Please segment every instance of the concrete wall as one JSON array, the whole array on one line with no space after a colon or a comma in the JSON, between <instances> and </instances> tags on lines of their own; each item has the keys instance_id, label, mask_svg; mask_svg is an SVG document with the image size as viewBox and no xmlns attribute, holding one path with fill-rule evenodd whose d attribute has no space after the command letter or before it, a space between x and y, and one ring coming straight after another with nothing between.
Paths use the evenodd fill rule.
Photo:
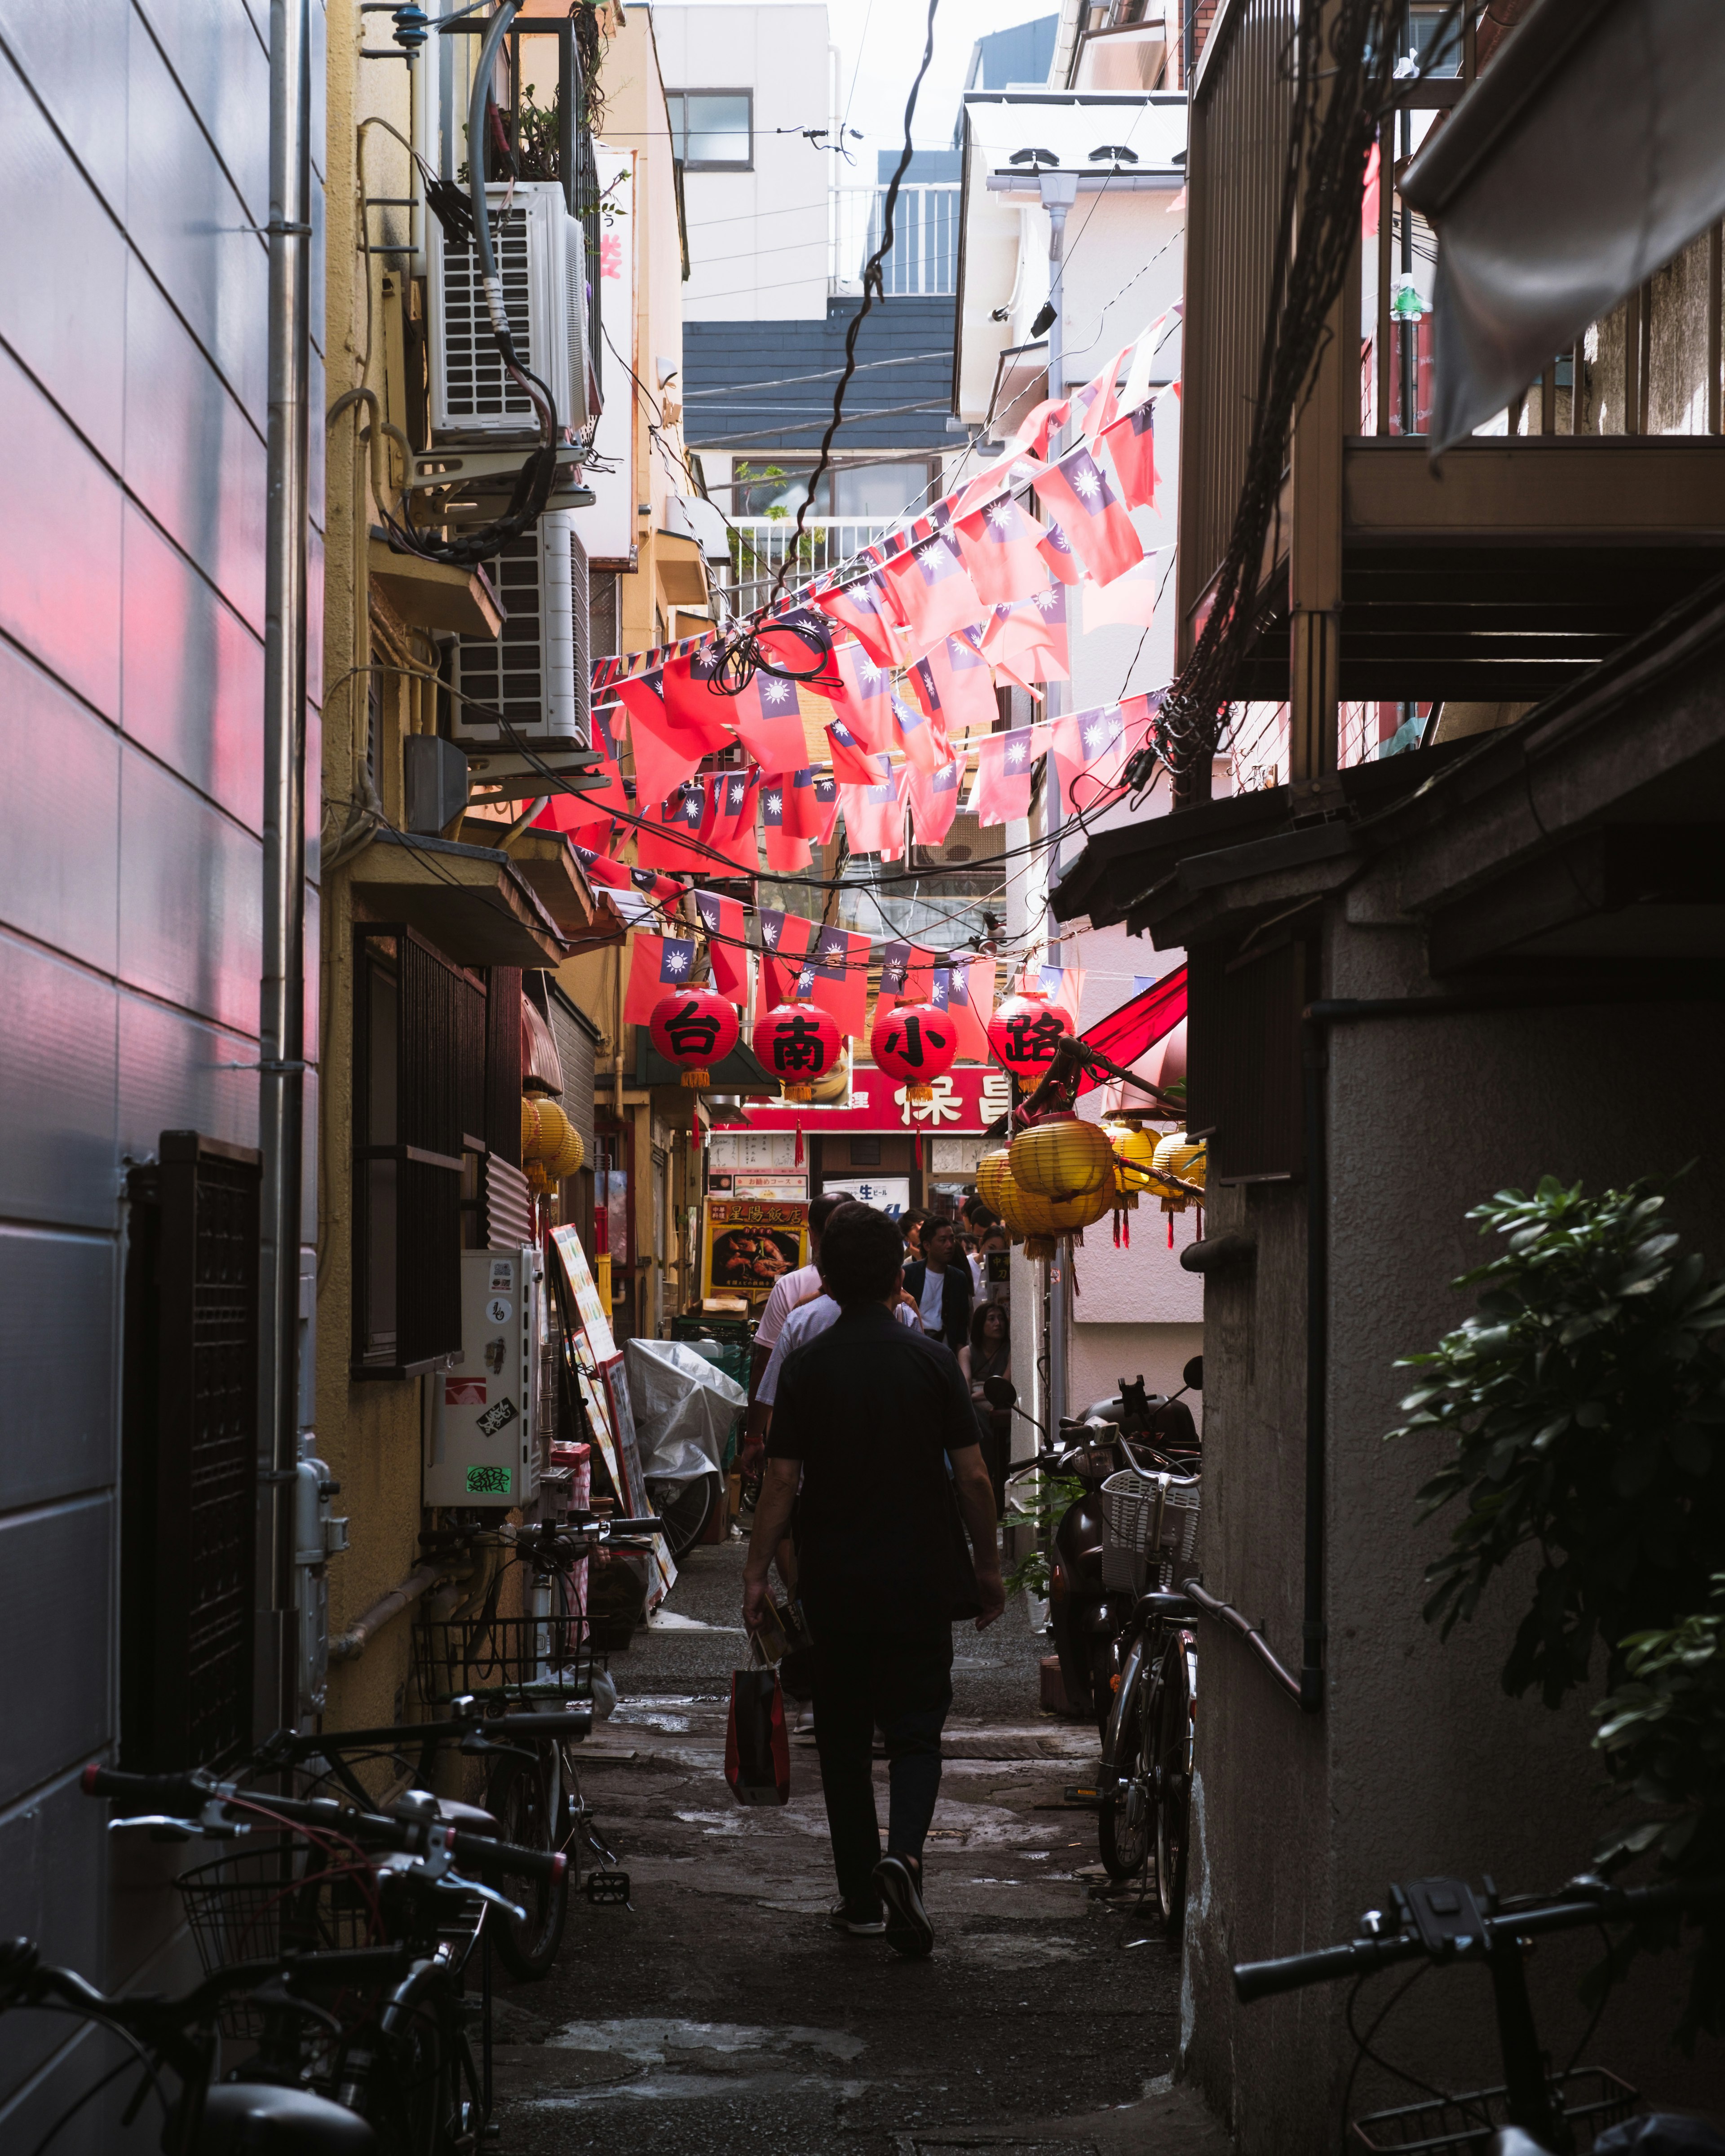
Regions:
<instances>
[{"instance_id":1,"label":"concrete wall","mask_svg":"<svg viewBox=\"0 0 1725 2156\"><path fill-rule=\"evenodd\" d=\"M691 275L684 295L684 312L690 321L820 319L825 312L829 259L828 204L832 154L793 131L832 124L828 14L825 6L657 7L652 15L666 86L672 89L753 90L753 169L747 172L686 171L684 182Z\"/></svg>"},{"instance_id":2,"label":"concrete wall","mask_svg":"<svg viewBox=\"0 0 1725 2156\"><path fill-rule=\"evenodd\" d=\"M1380 1022L1334 1031L1330 1069L1332 1290L1323 1716L1303 1717L1230 1637L1204 1630L1183 2034L1185 2068L1235 2126L1241 2150L1286 2156L1334 2147L1351 2047L1338 1990L1312 1991L1244 2010L1234 2001L1229 1965L1350 1938L1393 1878L1491 1872L1509 1891L1553 1887L1587 1862L1604 1817L1584 1700L1561 1714L1502 1694L1497 1676L1526 1599L1515 1582L1499 1580L1476 1621L1444 1645L1420 1618L1422 1567L1443 1546L1444 1526L1414 1526L1414 1493L1439 1463L1434 1447L1381 1444L1408 1383L1394 1358L1430 1345L1472 1306L1448 1283L1484 1254L1465 1212L1500 1186L1530 1187L1548 1171L1597 1188L1698 1163L1673 1195L1673 1223L1718 1260L1722 1188L1712 1074L1725 1030L1714 1010L1677 1006ZM1255 1620L1290 1666L1301 1659L1305 1195L1294 1183L1213 1192L1206 1229L1245 1228L1259 1238L1255 1272L1208 1282L1205 1579ZM1669 2046L1681 1972L1671 1962L1639 1964L1631 1992L1609 2009L1589 2055L1664 2100L1697 2102L1717 2092L1717 2057L1689 2066ZM1391 2054L1440 2087L1480 2087L1499 2077L1483 1977L1430 1978L1384 2033ZM1416 937L1330 921L1324 993L1384 997L1429 988ZM1543 1946L1530 1971L1542 2030L1554 2055L1567 2059L1585 2024L1574 1988L1591 1944ZM1368 2070L1353 2109L1405 2100Z\"/></svg>"},{"instance_id":3,"label":"concrete wall","mask_svg":"<svg viewBox=\"0 0 1725 2156\"><path fill-rule=\"evenodd\" d=\"M74 1776L116 1739L121 1305L126 1164L153 1158L165 1127L255 1144L257 1108L256 1063L259 974L267 316L268 118L267 7L234 0L84 0L50 8L3 0L0 30L0 734L8 771L0 827L0 1363L8 1406L0 1430L0 1614L23 1683L0 1760L0 1923L102 1984L177 1984L189 1964L163 1851L118 1849ZM15 2015L4 2025L0 2133L29 2148L95 2071L98 2041L65 2020ZM55 2143L66 2152L131 2145L100 2103ZM322 408L321 360L315 354L311 401ZM321 581L321 539L313 532L312 592ZM148 2118L131 2143L155 2144Z\"/></svg>"}]
</instances>

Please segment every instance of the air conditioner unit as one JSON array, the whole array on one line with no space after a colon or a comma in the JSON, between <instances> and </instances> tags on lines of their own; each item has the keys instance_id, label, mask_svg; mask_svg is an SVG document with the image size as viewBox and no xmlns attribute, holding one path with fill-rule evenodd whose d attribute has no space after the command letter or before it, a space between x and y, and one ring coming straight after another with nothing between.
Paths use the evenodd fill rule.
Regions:
<instances>
[{"instance_id":1,"label":"air conditioner unit","mask_svg":"<svg viewBox=\"0 0 1725 2156\"><path fill-rule=\"evenodd\" d=\"M553 395L559 428L579 430L590 418L587 357L587 273L584 228L569 214L562 185L555 182L526 182L487 188L495 257L515 349ZM431 366L431 426L434 437L448 441L531 441L539 432L536 408L522 386L507 371L496 348L475 248L450 244L436 218L429 224Z\"/></svg>"},{"instance_id":2,"label":"air conditioner unit","mask_svg":"<svg viewBox=\"0 0 1725 2156\"><path fill-rule=\"evenodd\" d=\"M540 1383L545 1332L543 1265L531 1245L461 1253L462 1353L449 1369L433 1373L427 1381L422 1500L425 1506L516 1508L537 1494L541 1466Z\"/></svg>"},{"instance_id":3,"label":"air conditioner unit","mask_svg":"<svg viewBox=\"0 0 1725 2156\"><path fill-rule=\"evenodd\" d=\"M463 745L551 747L586 746L588 739L590 638L587 560L571 511L547 511L531 531L506 546L486 567L507 614L496 639L461 634L454 640L449 680L459 694L451 702L449 738ZM501 713L509 730L484 715L486 710Z\"/></svg>"}]
</instances>

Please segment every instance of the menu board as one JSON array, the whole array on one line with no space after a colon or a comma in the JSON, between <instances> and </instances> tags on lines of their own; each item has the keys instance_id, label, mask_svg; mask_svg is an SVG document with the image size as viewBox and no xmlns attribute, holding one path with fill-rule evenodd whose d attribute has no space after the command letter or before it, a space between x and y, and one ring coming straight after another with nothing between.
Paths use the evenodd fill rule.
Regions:
<instances>
[{"instance_id":1,"label":"menu board","mask_svg":"<svg viewBox=\"0 0 1725 2156\"><path fill-rule=\"evenodd\" d=\"M551 1240L556 1249L566 1283L588 1339L592 1360L596 1363L608 1361L617 1352L609 1322L609 1315L598 1292L597 1284L575 1228L572 1225L553 1229Z\"/></svg>"},{"instance_id":2,"label":"menu board","mask_svg":"<svg viewBox=\"0 0 1725 2156\"><path fill-rule=\"evenodd\" d=\"M703 1298L734 1296L762 1303L780 1276L808 1263L807 1203L757 1199L709 1197L705 1206L701 1276Z\"/></svg>"}]
</instances>

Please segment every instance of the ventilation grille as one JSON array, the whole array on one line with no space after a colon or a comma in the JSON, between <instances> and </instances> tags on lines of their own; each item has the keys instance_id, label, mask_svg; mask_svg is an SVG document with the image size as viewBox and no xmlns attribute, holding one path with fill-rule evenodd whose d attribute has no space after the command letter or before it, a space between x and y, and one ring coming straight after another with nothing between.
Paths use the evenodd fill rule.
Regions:
<instances>
[{"instance_id":1,"label":"ventilation grille","mask_svg":"<svg viewBox=\"0 0 1725 2156\"><path fill-rule=\"evenodd\" d=\"M523 1172L495 1157L489 1157L485 1163L485 1229L487 1248L512 1248L535 1244L531 1193Z\"/></svg>"},{"instance_id":2,"label":"ventilation grille","mask_svg":"<svg viewBox=\"0 0 1725 2156\"><path fill-rule=\"evenodd\" d=\"M518 418L529 427L536 424L532 400L505 367L494 339L475 249L444 248L441 284L444 299L443 347L445 416L448 423ZM520 206L494 219L494 250L502 281L506 314L518 351L529 348L531 301L527 212Z\"/></svg>"},{"instance_id":3,"label":"ventilation grille","mask_svg":"<svg viewBox=\"0 0 1725 2156\"><path fill-rule=\"evenodd\" d=\"M583 747L590 744L590 670L592 650L589 576L587 554L578 534L571 527L570 553L573 665L574 726L577 737Z\"/></svg>"},{"instance_id":4,"label":"ventilation grille","mask_svg":"<svg viewBox=\"0 0 1725 2156\"><path fill-rule=\"evenodd\" d=\"M536 531L508 544L489 567L489 573L507 614L501 636L495 640L462 637L458 654L458 685L464 697L501 713L512 727L536 733L543 728L547 685L544 669L540 542ZM501 738L483 714L463 706L454 715L457 734L485 731L490 739Z\"/></svg>"}]
</instances>

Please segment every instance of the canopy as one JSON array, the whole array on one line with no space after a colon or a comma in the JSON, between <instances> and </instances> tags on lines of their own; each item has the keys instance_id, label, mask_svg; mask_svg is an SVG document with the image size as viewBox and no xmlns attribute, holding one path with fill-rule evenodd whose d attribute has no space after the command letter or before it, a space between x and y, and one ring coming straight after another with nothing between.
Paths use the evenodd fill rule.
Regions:
<instances>
[{"instance_id":1,"label":"canopy","mask_svg":"<svg viewBox=\"0 0 1725 2156\"><path fill-rule=\"evenodd\" d=\"M1628 295L1725 213L1725 6L1718 0L1539 0L1404 175L1402 195L1431 221L1440 237L1434 305L1435 381L1431 447L1440 451L1490 418Z\"/></svg>"},{"instance_id":2,"label":"canopy","mask_svg":"<svg viewBox=\"0 0 1725 2156\"><path fill-rule=\"evenodd\" d=\"M1158 982L1139 993L1091 1026L1081 1037L1085 1044L1122 1067L1128 1068L1185 1019L1187 1006L1187 968L1183 963ZM1077 1088L1080 1095L1106 1081L1086 1074Z\"/></svg>"}]
</instances>

